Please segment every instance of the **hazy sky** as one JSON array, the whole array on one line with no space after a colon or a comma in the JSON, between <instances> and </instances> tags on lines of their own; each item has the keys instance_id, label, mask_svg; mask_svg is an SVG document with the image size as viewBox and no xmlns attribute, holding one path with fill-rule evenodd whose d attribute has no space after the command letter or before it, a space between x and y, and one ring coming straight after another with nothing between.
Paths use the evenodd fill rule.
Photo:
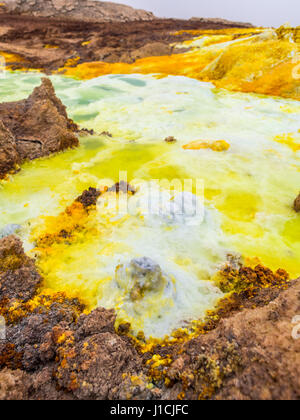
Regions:
<instances>
[{"instance_id":1,"label":"hazy sky","mask_svg":"<svg viewBox=\"0 0 300 420\"><path fill-rule=\"evenodd\" d=\"M300 0L115 0L115 2L127 4L137 8L145 9L153 12L158 16L185 18L189 18L194 16L201 17L220 17L232 20L250 22L256 25L269 26L279 26L284 23L289 22L295 26L300 25Z\"/></svg>"}]
</instances>

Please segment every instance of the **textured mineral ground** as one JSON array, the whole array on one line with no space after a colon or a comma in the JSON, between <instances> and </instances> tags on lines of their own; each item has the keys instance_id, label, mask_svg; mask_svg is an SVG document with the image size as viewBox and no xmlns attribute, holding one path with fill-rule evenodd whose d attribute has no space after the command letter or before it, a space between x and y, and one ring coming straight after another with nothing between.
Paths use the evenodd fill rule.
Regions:
<instances>
[{"instance_id":1,"label":"textured mineral ground","mask_svg":"<svg viewBox=\"0 0 300 420\"><path fill-rule=\"evenodd\" d=\"M197 19L188 21L169 19L154 19L153 15L145 12L134 11L122 5L112 5L106 2L81 1L71 0L69 7L65 1L57 2L52 1L36 0L28 5L27 1L12 2L11 8L2 10L10 13L2 13L0 8L0 51L19 56L11 59L12 68L35 68L50 71L56 70L71 62L78 63L103 61L110 63L122 62L129 63L145 57L169 55L176 50L171 44L181 40L190 39L194 36L190 32L175 36L175 31L182 30L219 29L237 27L244 28L252 25L237 23L215 19L211 20ZM83 3L87 5L88 14L82 8ZM135 20L134 25L128 24L128 20ZM58 2L65 5L63 11ZM77 12L72 13L72 5ZM102 12L97 16L97 8ZM52 18L50 26L48 17ZM39 8L44 12L39 14Z\"/></svg>"},{"instance_id":2,"label":"textured mineral ground","mask_svg":"<svg viewBox=\"0 0 300 420\"><path fill-rule=\"evenodd\" d=\"M300 266L300 195L299 152L300 148L298 56L300 52L299 28L255 28L251 25L219 19L159 19L148 12L113 3L84 0L8 0L0 4L0 200L0 400L117 400L122 399L177 400L300 400ZM203 181L204 189L180 189L176 181L168 191L165 183L192 178ZM201 196L204 211L195 211ZM116 205L127 207L123 214Z\"/></svg>"},{"instance_id":3,"label":"textured mineral ground","mask_svg":"<svg viewBox=\"0 0 300 420\"><path fill-rule=\"evenodd\" d=\"M127 337L128 326L121 324L117 333L115 329L115 311L99 308L86 315L83 307L78 300L68 300L64 294L42 295L39 290L42 280L35 268L34 263L23 251L21 242L13 235L0 240L0 260L1 312L7 319L6 340L0 341L0 399L7 399L174 399L178 398L199 399L300 399L299 364L300 342L291 337L291 318L300 311L300 280L289 283L286 273L282 271L275 273L258 266L255 270L245 267L238 270L228 267L223 274L223 287L233 287L232 279L243 281L246 286L223 301L218 311L198 327L199 331L191 338L182 334L177 341L149 348L141 341Z\"/></svg>"}]
</instances>

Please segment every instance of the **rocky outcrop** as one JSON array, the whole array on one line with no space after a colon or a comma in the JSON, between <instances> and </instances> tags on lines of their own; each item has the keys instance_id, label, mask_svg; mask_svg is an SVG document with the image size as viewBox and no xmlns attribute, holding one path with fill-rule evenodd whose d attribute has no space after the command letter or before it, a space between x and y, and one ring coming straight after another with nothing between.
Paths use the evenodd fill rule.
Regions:
<instances>
[{"instance_id":1,"label":"rocky outcrop","mask_svg":"<svg viewBox=\"0 0 300 420\"><path fill-rule=\"evenodd\" d=\"M98 400L132 398L135 393L140 394L147 389L143 372L142 360L129 339L117 335L114 328L115 318L115 312L99 308L87 316L82 314L75 326L71 330L55 329L54 341L61 343L58 354L57 378L59 386L72 391L77 399L94 399ZM130 381L133 377L137 378L137 385Z\"/></svg>"},{"instance_id":2,"label":"rocky outcrop","mask_svg":"<svg viewBox=\"0 0 300 420\"><path fill-rule=\"evenodd\" d=\"M106 22L115 21L123 22L141 20L151 20L155 18L151 12L135 9L126 5L109 2L105 2L89 0L11 0L5 0L6 8L8 12L35 16L55 18L65 18L82 20L87 21L102 21Z\"/></svg>"},{"instance_id":3,"label":"rocky outcrop","mask_svg":"<svg viewBox=\"0 0 300 420\"><path fill-rule=\"evenodd\" d=\"M14 352L16 360L19 356L19 370L14 372L8 369L16 367L2 355L8 352L7 348L0 344L0 363L5 360L5 366L0 374L0 393L1 399L9 399L13 395L18 399L86 399L90 400L117 399L127 399L136 396L152 398L152 392L146 388L147 380L141 358L130 340L124 336L117 335L114 328L115 312L99 308L88 315L82 315L74 322L71 311L67 312L58 305L54 303L50 309L40 307L40 313L30 315L17 325L8 325L7 330L7 340Z\"/></svg>"},{"instance_id":4,"label":"rocky outcrop","mask_svg":"<svg viewBox=\"0 0 300 420\"><path fill-rule=\"evenodd\" d=\"M44 78L41 85L35 89L28 99L16 102L6 103L0 104L0 154L2 158L0 165L0 176L4 176L8 172L17 164L27 159L31 160L37 158L72 147L78 146L79 142L75 133L78 132L78 127L68 118L65 106L62 103L56 96L52 83L49 79Z\"/></svg>"},{"instance_id":5,"label":"rocky outcrop","mask_svg":"<svg viewBox=\"0 0 300 420\"><path fill-rule=\"evenodd\" d=\"M179 393L183 392L186 398L197 398L225 400L298 400L300 396L300 340L296 335L297 326L293 322L296 315L300 313L300 279L287 290L280 292L277 298L267 305L256 308L245 309L221 321L217 328L209 333L188 342L180 349L181 354L176 357L167 373L168 379L174 385L165 394L165 398L175 398Z\"/></svg>"}]
</instances>

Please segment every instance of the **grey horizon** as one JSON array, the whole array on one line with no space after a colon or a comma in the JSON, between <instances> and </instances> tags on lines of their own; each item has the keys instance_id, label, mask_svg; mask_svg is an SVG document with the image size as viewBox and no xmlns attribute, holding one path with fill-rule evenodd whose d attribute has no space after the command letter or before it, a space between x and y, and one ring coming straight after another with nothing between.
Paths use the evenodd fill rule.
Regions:
<instances>
[{"instance_id":1,"label":"grey horizon","mask_svg":"<svg viewBox=\"0 0 300 420\"><path fill-rule=\"evenodd\" d=\"M171 17L187 19L193 17L199 17L222 18L236 21L249 22L257 26L269 26L277 27L285 23L289 23L294 26L300 26L300 0L285 0L283 3L275 0L225 0L211 0L207 2L199 0L117 0L116 3L122 3L140 9L151 11L158 17ZM110 0L101 0L105 2Z\"/></svg>"}]
</instances>

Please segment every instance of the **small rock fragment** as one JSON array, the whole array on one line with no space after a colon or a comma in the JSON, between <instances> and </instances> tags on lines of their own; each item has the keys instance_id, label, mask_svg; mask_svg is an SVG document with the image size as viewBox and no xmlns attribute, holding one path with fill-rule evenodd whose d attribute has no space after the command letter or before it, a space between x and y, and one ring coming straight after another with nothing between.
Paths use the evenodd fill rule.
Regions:
<instances>
[{"instance_id":1,"label":"small rock fragment","mask_svg":"<svg viewBox=\"0 0 300 420\"><path fill-rule=\"evenodd\" d=\"M101 136L105 136L111 138L114 136L109 132L107 131L103 131L100 135Z\"/></svg>"},{"instance_id":2,"label":"small rock fragment","mask_svg":"<svg viewBox=\"0 0 300 420\"><path fill-rule=\"evenodd\" d=\"M84 191L81 196L79 196L76 200L76 202L80 202L85 208L87 208L91 206L95 206L97 202L97 200L101 194L102 193L98 190L94 188L90 187L89 189Z\"/></svg>"},{"instance_id":3,"label":"small rock fragment","mask_svg":"<svg viewBox=\"0 0 300 420\"><path fill-rule=\"evenodd\" d=\"M296 212L300 212L300 192L298 196L295 200L294 203L294 209Z\"/></svg>"},{"instance_id":4,"label":"small rock fragment","mask_svg":"<svg viewBox=\"0 0 300 420\"><path fill-rule=\"evenodd\" d=\"M129 293L131 300L135 301L143 298L145 292L155 291L155 292L160 290L166 286L167 281L162 272L161 267L148 257L134 259L127 265L120 265L116 270L116 281L119 287L125 290Z\"/></svg>"}]
</instances>

